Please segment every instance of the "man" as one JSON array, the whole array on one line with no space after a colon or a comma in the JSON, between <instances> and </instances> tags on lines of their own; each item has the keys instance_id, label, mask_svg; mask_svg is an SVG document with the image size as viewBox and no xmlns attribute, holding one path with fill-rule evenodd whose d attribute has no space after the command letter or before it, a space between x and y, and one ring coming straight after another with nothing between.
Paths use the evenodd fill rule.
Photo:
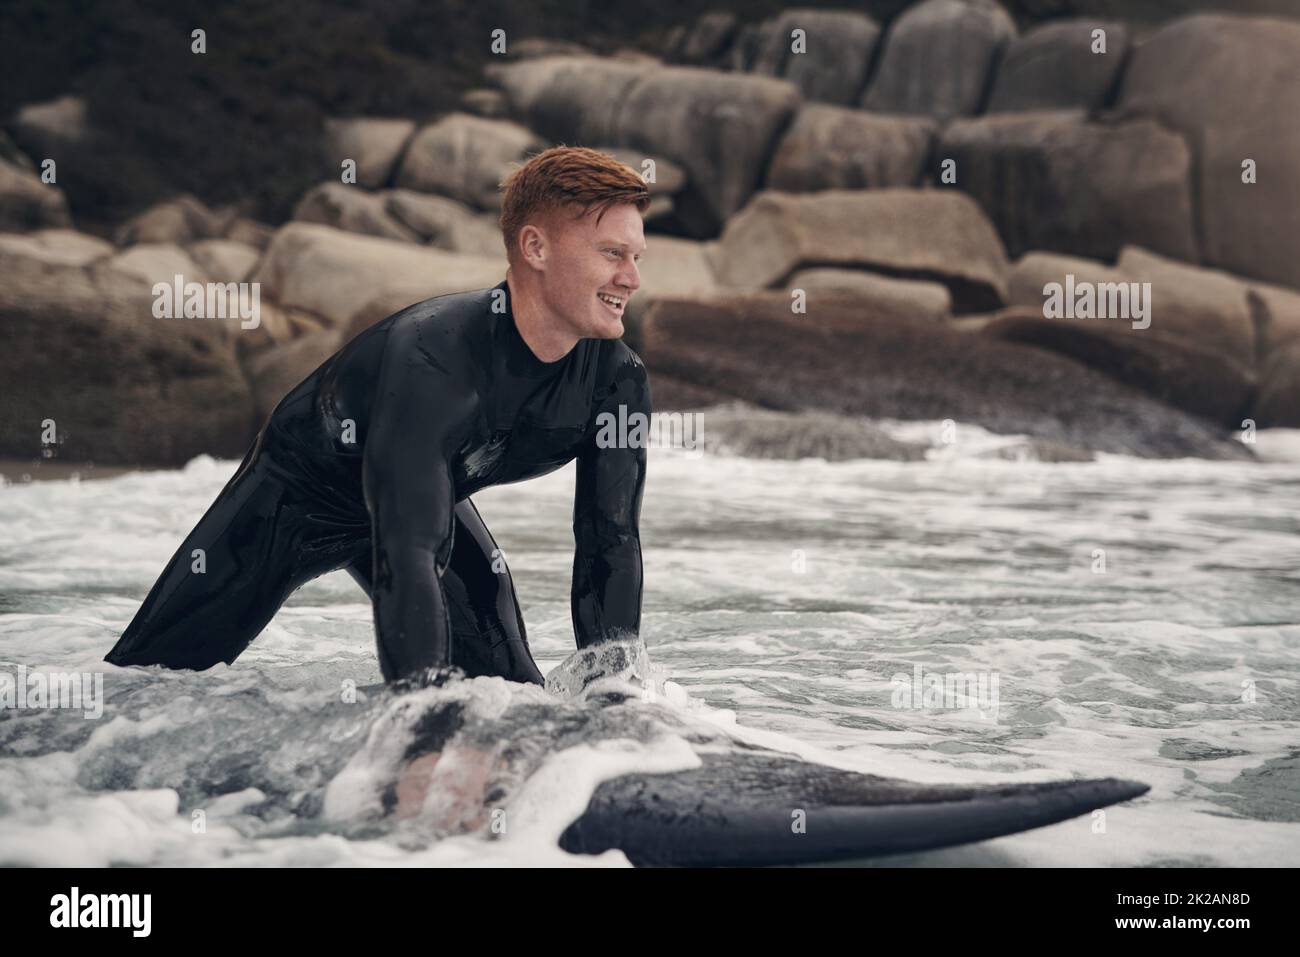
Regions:
<instances>
[{"instance_id":1,"label":"man","mask_svg":"<svg viewBox=\"0 0 1300 957\"><path fill-rule=\"evenodd\" d=\"M642 579L638 524L646 467L645 443L612 442L602 424L651 412L646 369L620 338L628 301L640 284L637 262L646 247L641 217L650 202L645 184L632 169L593 149L557 147L534 157L507 180L500 221L509 259L506 279L493 288L443 296L415 304L373 325L323 364L278 403L235 475L178 550L106 660L116 664L156 664L200 670L236 659L297 587L327 571L345 567L372 598L381 672L386 680L441 681L454 670L539 683L509 570L469 496L485 487L536 477L577 459L571 613L578 647L636 636L639 631Z\"/></svg>"}]
</instances>

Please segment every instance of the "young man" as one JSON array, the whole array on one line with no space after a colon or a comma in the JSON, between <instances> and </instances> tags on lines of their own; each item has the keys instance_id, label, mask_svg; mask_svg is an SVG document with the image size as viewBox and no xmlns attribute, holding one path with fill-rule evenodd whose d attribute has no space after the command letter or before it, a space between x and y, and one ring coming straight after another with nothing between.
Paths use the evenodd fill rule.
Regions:
<instances>
[{"instance_id":1,"label":"young man","mask_svg":"<svg viewBox=\"0 0 1300 957\"><path fill-rule=\"evenodd\" d=\"M640 285L637 262L646 247L641 217L650 203L646 186L632 169L593 149L557 147L534 157L507 180L500 219L509 261L505 280L492 288L438 297L408 307L360 334L279 402L230 482L178 550L106 660L119 665L154 664L201 670L237 658L296 588L327 571L345 567L372 598L381 672L386 680L441 680L451 669L543 683L529 650L511 576L469 496L485 487L536 477L577 459L571 616L579 649L639 632L642 579L638 521L646 470L645 443L611 443L599 425L652 411L645 367L620 338L628 300Z\"/></svg>"}]
</instances>

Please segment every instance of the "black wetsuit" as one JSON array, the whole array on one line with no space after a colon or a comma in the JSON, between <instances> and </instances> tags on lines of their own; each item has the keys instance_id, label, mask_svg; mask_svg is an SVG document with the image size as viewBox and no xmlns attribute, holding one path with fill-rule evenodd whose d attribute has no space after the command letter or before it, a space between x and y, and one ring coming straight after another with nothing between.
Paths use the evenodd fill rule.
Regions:
<instances>
[{"instance_id":1,"label":"black wetsuit","mask_svg":"<svg viewBox=\"0 0 1300 957\"><path fill-rule=\"evenodd\" d=\"M529 652L512 580L495 543L469 497L482 488L539 476L578 459L573 524L576 547L571 590L572 618L578 647L639 632L642 578L638 522L646 469L645 443L597 441L601 413L651 413L645 366L621 340L582 339L562 360L544 363L527 346L515 324L505 280L493 288L438 297L408 307L358 335L279 402L231 480L178 550L106 660L119 665L152 664L198 669L234 662L296 588L325 572L345 567L372 598L381 672L389 682L455 664L469 675L496 674L520 681L543 681Z\"/></svg>"}]
</instances>

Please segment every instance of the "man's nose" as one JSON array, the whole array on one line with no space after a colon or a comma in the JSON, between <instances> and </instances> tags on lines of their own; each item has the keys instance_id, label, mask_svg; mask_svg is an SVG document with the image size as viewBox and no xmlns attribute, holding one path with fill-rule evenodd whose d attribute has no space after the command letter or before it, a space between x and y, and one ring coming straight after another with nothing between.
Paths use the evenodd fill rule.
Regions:
<instances>
[{"instance_id":1,"label":"man's nose","mask_svg":"<svg viewBox=\"0 0 1300 957\"><path fill-rule=\"evenodd\" d=\"M633 291L639 288L640 284L639 268L633 259L624 260L624 264L616 277L620 285L624 286Z\"/></svg>"}]
</instances>

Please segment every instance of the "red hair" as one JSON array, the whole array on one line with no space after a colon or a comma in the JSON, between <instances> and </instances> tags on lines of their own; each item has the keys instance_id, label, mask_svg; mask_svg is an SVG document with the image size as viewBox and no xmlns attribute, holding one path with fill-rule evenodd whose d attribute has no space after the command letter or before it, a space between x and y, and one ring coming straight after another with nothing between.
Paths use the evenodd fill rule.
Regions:
<instances>
[{"instance_id":1,"label":"red hair","mask_svg":"<svg viewBox=\"0 0 1300 957\"><path fill-rule=\"evenodd\" d=\"M632 202L643 215L650 204L649 190L642 178L627 165L604 153L584 147L556 146L533 157L501 183L504 194L499 222L509 258L513 260L518 237L524 225L544 219L562 208L578 207L577 219L597 206L599 219L611 205Z\"/></svg>"}]
</instances>

